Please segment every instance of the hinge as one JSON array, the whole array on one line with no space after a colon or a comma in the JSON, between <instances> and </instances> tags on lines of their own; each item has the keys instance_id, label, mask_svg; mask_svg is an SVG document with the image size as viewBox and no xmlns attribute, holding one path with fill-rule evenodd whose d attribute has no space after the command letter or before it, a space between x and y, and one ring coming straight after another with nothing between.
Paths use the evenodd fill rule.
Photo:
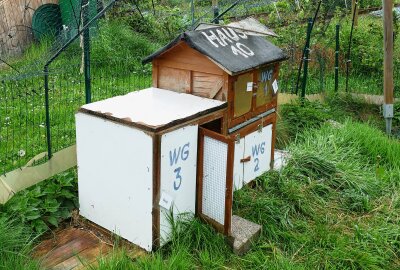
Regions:
<instances>
[{"instance_id":1,"label":"hinge","mask_svg":"<svg viewBox=\"0 0 400 270\"><path fill-rule=\"evenodd\" d=\"M240 140L241 140L240 134L236 134L235 136L235 140L236 144L240 144Z\"/></svg>"}]
</instances>

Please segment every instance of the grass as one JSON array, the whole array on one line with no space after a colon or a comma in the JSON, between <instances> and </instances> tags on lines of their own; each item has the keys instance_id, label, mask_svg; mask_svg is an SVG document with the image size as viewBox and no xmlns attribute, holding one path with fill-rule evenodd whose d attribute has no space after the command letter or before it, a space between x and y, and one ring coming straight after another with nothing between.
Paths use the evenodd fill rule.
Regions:
<instances>
[{"instance_id":1,"label":"grass","mask_svg":"<svg viewBox=\"0 0 400 270\"><path fill-rule=\"evenodd\" d=\"M400 192L400 149L399 142L382 135L378 107L367 106L353 99L332 97L328 100L328 104L308 103L304 106L292 105L284 106L280 113L283 117L279 123L278 145L291 150L292 158L287 167L280 172L270 172L259 178L254 189L247 188L235 193L234 213L263 225L263 233L250 252L243 257L234 256L221 236L216 234L210 227L197 220L187 220L176 225L171 242L158 251L134 262L122 251L116 250L111 257L99 258L98 269L247 269L393 269L400 268L400 229L399 224ZM1 85L2 94L0 98L0 173L22 166L34 155L45 150L43 81L40 72L31 76L18 78ZM141 57L153 51L159 44L150 40L143 34L137 34L122 21L105 21L97 39L93 43L92 89L94 101L121 94L150 85L151 76L136 73ZM83 75L79 73L81 54L77 43L52 65L52 71L63 70L51 74L51 87L50 96L53 144L56 150L74 143L74 112L84 101ZM28 259L33 235L30 226L9 218L0 217L0 269L37 269L37 263ZM332 65L328 49L334 43L326 44L328 62L321 81L318 64L312 63L307 93L329 92L333 90ZM363 93L379 93L381 88L380 76L353 72L350 81L350 90ZM34 219L50 222L48 213L55 209L49 202L49 211L41 208L43 217L38 217L36 209L28 208L31 199L38 205L47 198L35 187L14 200L14 205L36 214ZM14 66L21 69L34 63L48 51L50 41L39 46L34 45L27 51L24 57L13 61ZM357 36L357 65L374 68L376 59L358 57L366 49L363 45L366 38L361 34ZM284 66L281 87L288 90L293 83L293 79ZM380 20L360 18L361 25L369 25L376 30ZM282 30L283 39L293 37L292 32ZM368 124L346 120L349 116L359 121L367 121ZM380 44L373 47L372 53L382 50ZM344 89L343 74L340 81L340 91ZM1 70L2 77L10 74L9 70ZM341 123L326 124L330 118ZM298 44L302 42L302 35L294 33L299 37ZM333 24L326 35L331 35ZM19 154L20 149L25 151L24 155ZM380 42L378 36L373 43Z\"/></svg>"},{"instance_id":2,"label":"grass","mask_svg":"<svg viewBox=\"0 0 400 270\"><path fill-rule=\"evenodd\" d=\"M244 257L238 257L232 254L221 235L215 234L211 228L197 220L180 223L176 226L171 242L156 252L144 258L132 261L124 253L116 252L110 257L100 258L98 269L396 269L400 267L400 167L396 155L400 154L400 144L397 140L391 139L375 128L363 123L346 120L342 123L322 123L319 128L305 128L305 132L300 132L286 145L292 156L287 166L280 172L270 172L257 179L255 188L246 188L234 193L234 213L262 225L263 229L261 237Z\"/></svg>"},{"instance_id":3,"label":"grass","mask_svg":"<svg viewBox=\"0 0 400 270\"><path fill-rule=\"evenodd\" d=\"M368 112L369 107L350 99L342 98L334 98L326 104L305 102L303 106L299 104L290 104L282 107L280 113L282 117L278 131L278 139L282 142L281 146L291 151L292 157L287 166L281 172L270 172L257 179L255 187L242 189L234 194L234 213L263 225L263 232L261 237L244 257L238 257L232 254L223 237L215 233L213 229L198 220L185 220L175 225L171 242L158 251L133 261L125 252L117 249L111 256L98 258L98 266L91 269L276 269L395 269L400 267L400 163L397 157L400 153L400 144L397 140L389 138L372 123L363 123L347 119L349 110L357 120L369 119L357 116L363 111ZM23 242L28 244L17 246L17 253L27 256L30 242L29 233ZM26 269L35 269L37 263L22 260L18 255L14 262L29 264ZM327 121L333 118L339 122Z\"/></svg>"},{"instance_id":4,"label":"grass","mask_svg":"<svg viewBox=\"0 0 400 270\"><path fill-rule=\"evenodd\" d=\"M30 255L32 244L32 238L33 234L30 229L30 228L22 224L10 217L7 218L3 217L0 220L0 269L8 270L15 269L34 270L38 270L39 266L37 262L31 259Z\"/></svg>"}]
</instances>

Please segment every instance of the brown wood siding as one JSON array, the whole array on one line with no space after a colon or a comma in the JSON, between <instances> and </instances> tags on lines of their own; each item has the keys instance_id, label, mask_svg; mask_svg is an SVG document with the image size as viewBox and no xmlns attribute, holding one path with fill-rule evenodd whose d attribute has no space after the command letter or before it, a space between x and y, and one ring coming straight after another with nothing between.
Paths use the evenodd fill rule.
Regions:
<instances>
[{"instance_id":1,"label":"brown wood siding","mask_svg":"<svg viewBox=\"0 0 400 270\"><path fill-rule=\"evenodd\" d=\"M219 67L207 57L191 48L183 42L170 49L153 61L153 86L173 91L189 93L199 96L224 101L228 100L227 74Z\"/></svg>"},{"instance_id":2,"label":"brown wood siding","mask_svg":"<svg viewBox=\"0 0 400 270\"><path fill-rule=\"evenodd\" d=\"M179 43L174 47L169 50L160 56L156 60L158 65L181 69L203 72L212 74L221 75L225 72L207 57L195 50L191 48L185 43Z\"/></svg>"},{"instance_id":3,"label":"brown wood siding","mask_svg":"<svg viewBox=\"0 0 400 270\"><path fill-rule=\"evenodd\" d=\"M186 93L190 93L191 82L191 78L190 71L162 66L158 66L158 87L163 89L172 90L177 92Z\"/></svg>"},{"instance_id":4,"label":"brown wood siding","mask_svg":"<svg viewBox=\"0 0 400 270\"><path fill-rule=\"evenodd\" d=\"M195 95L199 96L213 99L215 98L222 93L224 84L224 80L222 76L218 75L210 74L202 72L193 72L193 86L192 93Z\"/></svg>"}]
</instances>

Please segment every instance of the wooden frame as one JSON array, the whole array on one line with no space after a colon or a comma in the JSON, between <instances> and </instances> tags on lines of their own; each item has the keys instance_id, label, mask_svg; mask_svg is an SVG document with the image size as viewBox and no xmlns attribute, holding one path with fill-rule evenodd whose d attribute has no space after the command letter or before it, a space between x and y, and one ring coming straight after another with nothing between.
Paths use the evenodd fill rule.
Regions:
<instances>
[{"instance_id":1,"label":"wooden frame","mask_svg":"<svg viewBox=\"0 0 400 270\"><path fill-rule=\"evenodd\" d=\"M275 112L258 120L227 136L214 132L201 127L199 129L198 152L198 166L196 188L197 189L196 196L196 215L201 219L215 228L219 232L227 236L231 236L231 221L232 215L233 193L233 180L234 152L236 136L244 137L259 129L260 125L264 127L271 124L273 125L272 131L271 162L270 166L273 166L274 160L274 149L276 133L276 121L277 117ZM202 202L203 194L203 176L204 154L204 137L206 136L228 144L228 150L227 163L226 182L225 205L225 220L224 224L221 224L203 214Z\"/></svg>"},{"instance_id":2,"label":"wooden frame","mask_svg":"<svg viewBox=\"0 0 400 270\"><path fill-rule=\"evenodd\" d=\"M231 138L206 129L199 127L199 137L198 160L197 182L196 185L197 189L196 196L196 215L206 222L213 226L218 232L222 233L227 236L231 235L232 204L233 202L233 184L234 142ZM203 214L202 202L203 194L203 176L204 154L204 137L206 136L222 142L226 143L228 147L227 160L227 169L225 183L226 187L225 200L225 205L224 224L220 224L216 221L210 218Z\"/></svg>"},{"instance_id":3,"label":"wooden frame","mask_svg":"<svg viewBox=\"0 0 400 270\"><path fill-rule=\"evenodd\" d=\"M199 125L199 134L198 139L202 138L200 135L201 130L200 125L211 122L220 118L223 124L225 117L226 119L226 109L222 109L205 116L200 117L187 122L183 122L178 125L173 126L156 133L152 134L153 140L153 200L152 198L153 208L152 214L153 224L152 234L153 242L153 249L157 250L156 249L160 247L160 208L159 204L160 196L160 190L161 182L160 184L161 172L161 137L162 135L189 125L194 124ZM196 178L196 188L198 191L198 182ZM200 145L198 145L198 156L200 152ZM196 176L198 176L199 169L196 173ZM196 210L197 208L197 199L196 201ZM233 166L233 159L232 164ZM232 204L232 198L231 201Z\"/></svg>"},{"instance_id":4,"label":"wooden frame","mask_svg":"<svg viewBox=\"0 0 400 270\"><path fill-rule=\"evenodd\" d=\"M152 232L153 245L153 249L157 249L160 245L160 208L158 202L160 198L160 189L161 181L160 177L161 167L161 136L156 133L153 137L153 196L152 201L153 205L152 210L152 221L153 225Z\"/></svg>"},{"instance_id":5,"label":"wooden frame","mask_svg":"<svg viewBox=\"0 0 400 270\"><path fill-rule=\"evenodd\" d=\"M242 73L233 77L229 76L230 82L229 80L228 93L228 109L229 115L228 128L231 128L252 118L273 108L277 108L277 102L278 98L277 95L273 95L272 101L270 103L260 106L256 107L257 97L257 87L254 88L252 93L253 93L251 110L247 113L243 115L236 117L234 115L234 104L235 98L234 83L240 75L244 74L246 73ZM258 84L258 74L259 70L270 65L274 65L273 79L277 80L279 77L280 62L276 63L270 63L252 71L254 80Z\"/></svg>"}]
</instances>

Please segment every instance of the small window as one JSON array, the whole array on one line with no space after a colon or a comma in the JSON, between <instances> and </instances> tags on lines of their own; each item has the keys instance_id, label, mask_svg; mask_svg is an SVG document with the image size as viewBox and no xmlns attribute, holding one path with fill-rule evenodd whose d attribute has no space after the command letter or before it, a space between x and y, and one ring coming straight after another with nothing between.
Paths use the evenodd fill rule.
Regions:
<instances>
[{"instance_id":1,"label":"small window","mask_svg":"<svg viewBox=\"0 0 400 270\"><path fill-rule=\"evenodd\" d=\"M253 80L253 73L247 73L239 76L234 84L234 116L235 118L243 115L251 111L252 107L252 102L253 90L252 92L253 86L252 88ZM250 86L251 83L251 88Z\"/></svg>"},{"instance_id":2,"label":"small window","mask_svg":"<svg viewBox=\"0 0 400 270\"><path fill-rule=\"evenodd\" d=\"M259 70L258 75L258 86L257 93L256 106L259 107L267 104L271 102L273 98L273 89L272 85L274 78L274 68L273 66L269 66Z\"/></svg>"}]
</instances>

